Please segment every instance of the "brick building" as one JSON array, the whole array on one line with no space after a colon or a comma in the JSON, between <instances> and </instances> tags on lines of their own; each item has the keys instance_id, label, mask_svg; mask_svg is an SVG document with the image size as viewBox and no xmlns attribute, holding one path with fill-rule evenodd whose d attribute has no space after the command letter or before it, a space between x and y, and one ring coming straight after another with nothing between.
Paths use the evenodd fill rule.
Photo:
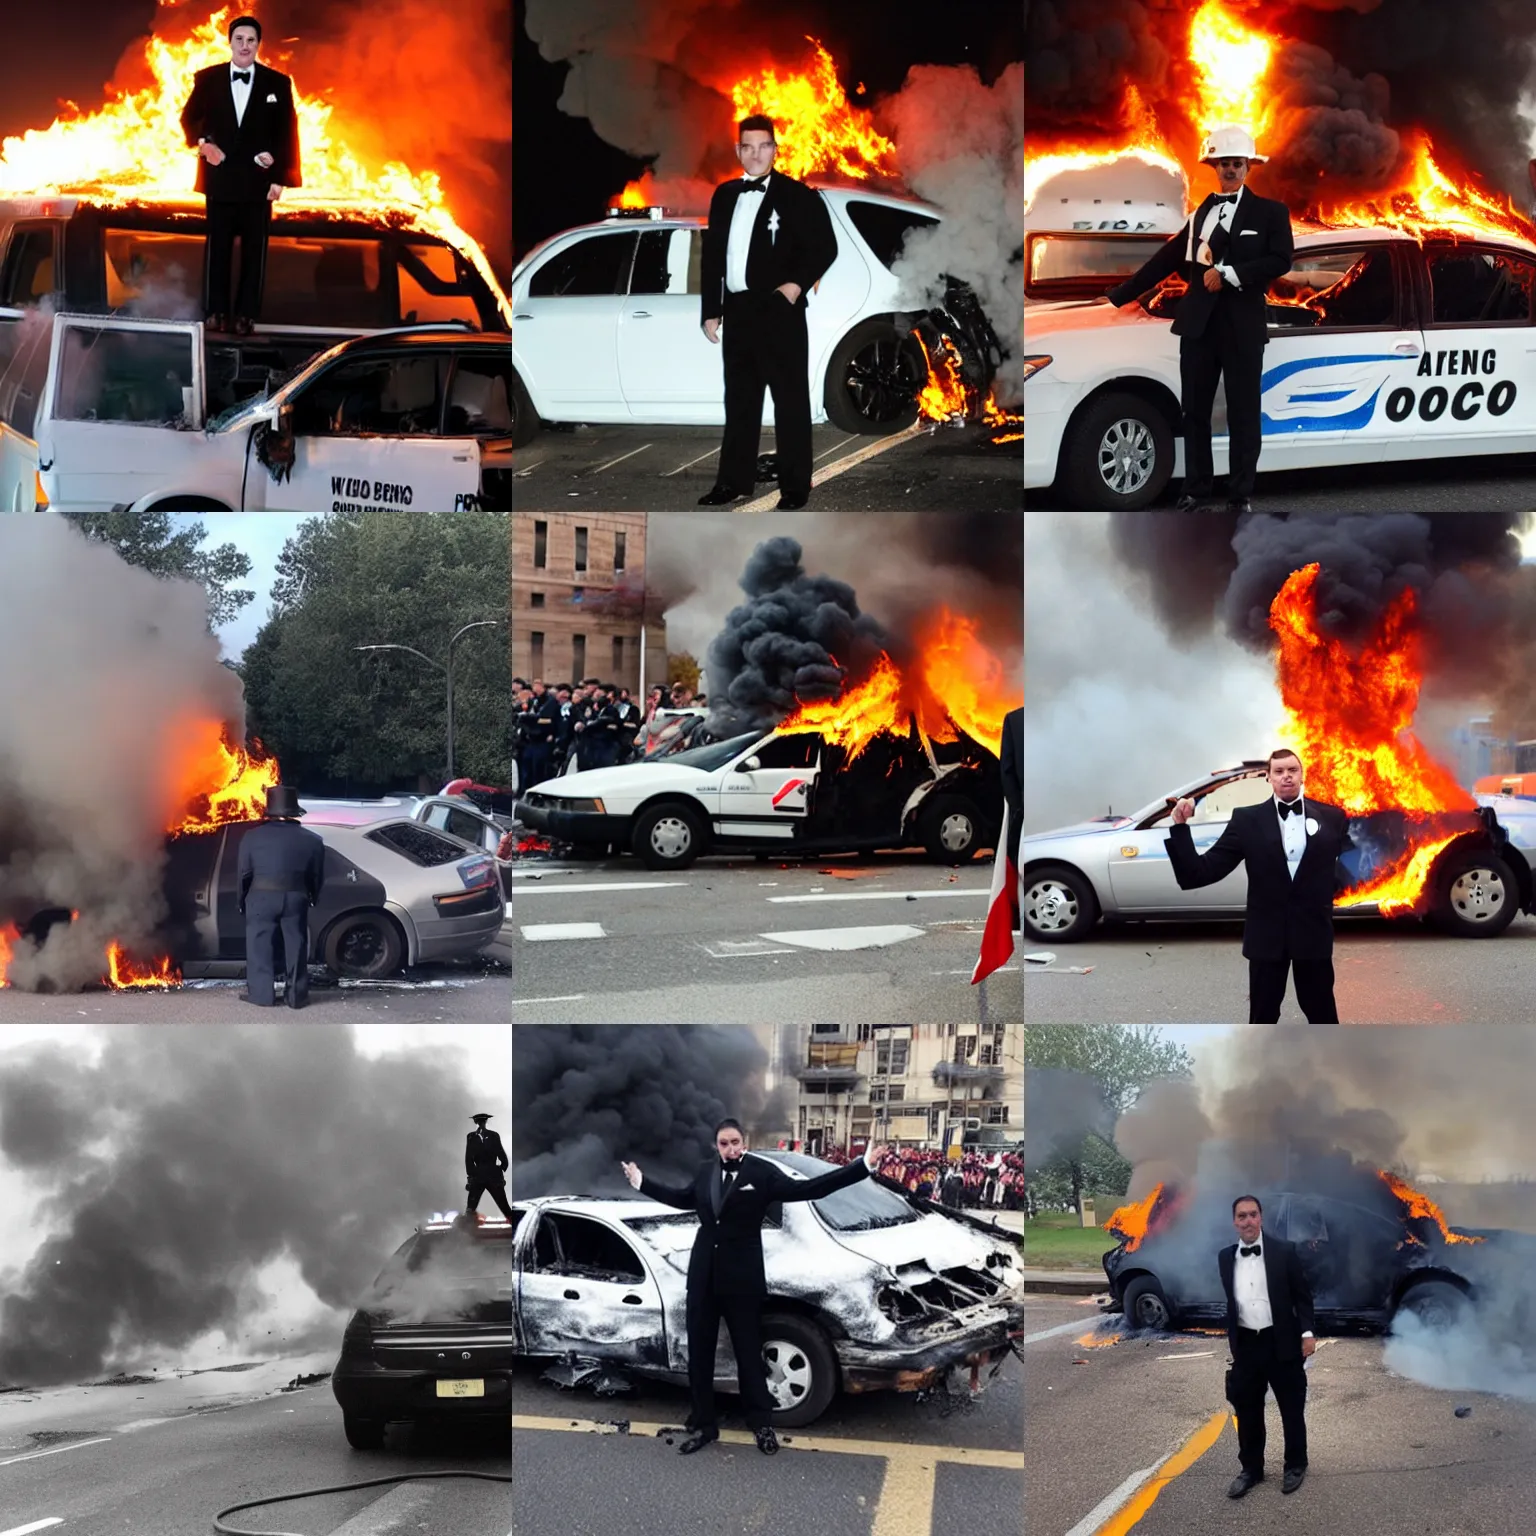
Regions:
<instances>
[{"instance_id":1,"label":"brick building","mask_svg":"<svg viewBox=\"0 0 1536 1536\"><path fill-rule=\"evenodd\" d=\"M512 667L514 675L556 683L591 676L634 690L639 698L648 684L666 678L666 631L660 613L645 613L645 679L641 678L641 618L645 603L646 513L517 513L513 519Z\"/></svg>"}]
</instances>

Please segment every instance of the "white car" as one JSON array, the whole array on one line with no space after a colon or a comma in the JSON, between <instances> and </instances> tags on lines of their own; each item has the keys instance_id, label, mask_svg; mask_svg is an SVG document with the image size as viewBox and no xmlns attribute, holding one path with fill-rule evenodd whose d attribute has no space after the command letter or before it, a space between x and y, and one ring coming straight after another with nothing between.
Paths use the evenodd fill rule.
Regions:
<instances>
[{"instance_id":1,"label":"white car","mask_svg":"<svg viewBox=\"0 0 1536 1536\"><path fill-rule=\"evenodd\" d=\"M1302 229L1297 230L1294 266L1269 289L1269 336L1262 377L1263 471L1536 451L1536 244L1513 235L1411 238L1388 228ZM1155 501L1181 466L1178 338L1171 335L1173 289L1163 286L1127 312L1101 302L1043 304L1028 309L1025 332L1025 490L1055 486L1066 504L1105 509L1138 508ZM1216 474L1227 472L1224 397L1218 396L1214 448Z\"/></svg>"},{"instance_id":2,"label":"white car","mask_svg":"<svg viewBox=\"0 0 1536 1536\"><path fill-rule=\"evenodd\" d=\"M705 220L651 209L567 230L534 248L513 271L513 348L519 444L535 434L538 423L664 423L717 425L724 422L721 348L706 339L700 326L700 274ZM912 319L898 307L898 281L891 269L909 232L941 223L940 210L910 199L844 188L821 188L837 239L838 256L808 297L809 379L813 421L830 421L847 432L888 434L911 423L923 377L920 355L905 339ZM772 399L767 400L764 421L772 422Z\"/></svg>"},{"instance_id":3,"label":"white car","mask_svg":"<svg viewBox=\"0 0 1536 1536\"><path fill-rule=\"evenodd\" d=\"M497 446L511 442L510 363L505 336L439 325L381 331L342 342L304 363L276 386L208 420L208 363L201 322L65 314L54 317L48 371L36 424L38 475L48 506L55 512L235 511L336 512L344 511L510 509L510 467L503 467Z\"/></svg>"}]
</instances>

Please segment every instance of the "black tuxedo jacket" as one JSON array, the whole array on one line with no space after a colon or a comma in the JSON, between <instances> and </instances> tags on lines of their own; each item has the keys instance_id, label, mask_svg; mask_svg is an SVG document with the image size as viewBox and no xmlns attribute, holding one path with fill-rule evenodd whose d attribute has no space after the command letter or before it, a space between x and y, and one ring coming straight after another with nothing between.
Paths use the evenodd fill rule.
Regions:
<instances>
[{"instance_id":1,"label":"black tuxedo jacket","mask_svg":"<svg viewBox=\"0 0 1536 1536\"><path fill-rule=\"evenodd\" d=\"M716 1216L715 1199L721 1180L720 1159L714 1156L700 1166L691 1185L668 1186L644 1176L639 1192L664 1204L697 1213L701 1224L691 1252L687 1280L687 1294L766 1295L761 1227L769 1204L817 1199L869 1176L863 1158L815 1179L795 1180L775 1165L749 1153L744 1156L732 1190Z\"/></svg>"},{"instance_id":2,"label":"black tuxedo jacket","mask_svg":"<svg viewBox=\"0 0 1536 1536\"><path fill-rule=\"evenodd\" d=\"M818 191L774 170L763 193L750 194L754 201L761 197L764 205L755 222L745 270L749 292L766 294L790 281L802 289L797 305L804 306L810 290L837 257L837 240L827 206ZM701 322L722 316L725 305L727 246L734 210L745 183L739 176L718 186L713 194L701 258Z\"/></svg>"},{"instance_id":3,"label":"black tuxedo jacket","mask_svg":"<svg viewBox=\"0 0 1536 1536\"><path fill-rule=\"evenodd\" d=\"M195 148L200 138L208 139L222 150L227 158L217 167L199 155L196 189L212 201L265 201L271 184L294 188L302 184L298 130L291 78L256 62L243 121L237 121L228 62L196 72L193 89L182 112L181 123L188 146ZM260 168L253 158L262 151L274 156L271 169Z\"/></svg>"},{"instance_id":4,"label":"black tuxedo jacket","mask_svg":"<svg viewBox=\"0 0 1536 1536\"><path fill-rule=\"evenodd\" d=\"M1314 1331L1314 1306L1311 1288L1302 1269L1296 1245L1265 1232L1261 1236L1262 1259L1266 1275L1273 1322L1275 1356L1280 1359L1301 1359L1302 1333ZM1234 1284L1237 1244L1221 1249L1218 1255L1218 1266L1226 1299L1226 1327L1230 1346L1236 1354L1238 1321Z\"/></svg>"},{"instance_id":5,"label":"black tuxedo jacket","mask_svg":"<svg viewBox=\"0 0 1536 1536\"><path fill-rule=\"evenodd\" d=\"M1023 780L1024 736L1023 707L1006 713L1004 718L1000 756L1000 772L1004 800L1009 812L1011 850L1017 865L1018 861L1023 825Z\"/></svg>"},{"instance_id":6,"label":"black tuxedo jacket","mask_svg":"<svg viewBox=\"0 0 1536 1536\"><path fill-rule=\"evenodd\" d=\"M504 1172L509 1167L509 1161L498 1132L487 1129L483 1140L478 1132L470 1132L466 1138L465 1166L467 1175L488 1184L505 1183Z\"/></svg>"},{"instance_id":7,"label":"black tuxedo jacket","mask_svg":"<svg viewBox=\"0 0 1536 1536\"><path fill-rule=\"evenodd\" d=\"M1353 846L1345 813L1335 806L1305 798L1304 813L1318 823L1318 833L1309 836L1294 881L1288 869L1273 796L1257 805L1238 807L1218 841L1202 855L1196 852L1188 825L1173 825L1165 844L1180 889L1194 889L1217 882L1245 862L1247 875L1247 899L1242 952L1246 958L1260 960L1330 958L1333 947L1332 906L1334 897L1349 881L1337 864L1340 856Z\"/></svg>"},{"instance_id":8,"label":"black tuxedo jacket","mask_svg":"<svg viewBox=\"0 0 1536 1536\"><path fill-rule=\"evenodd\" d=\"M1128 303L1171 274L1179 273L1189 286L1177 305L1172 330L1174 334L1194 338L1203 335L1218 304L1228 309L1239 334L1260 348L1267 342L1265 300L1269 284L1289 270L1293 260L1293 240L1289 210L1284 203L1260 197L1245 187L1239 197L1224 255L1213 248L1215 258L1232 267L1242 286L1235 288L1224 280L1220 291L1209 292L1203 284L1204 267L1186 259L1192 223L1196 250L1207 212L1218 194L1207 196L1181 229L1134 274L1107 295L1117 305Z\"/></svg>"}]
</instances>

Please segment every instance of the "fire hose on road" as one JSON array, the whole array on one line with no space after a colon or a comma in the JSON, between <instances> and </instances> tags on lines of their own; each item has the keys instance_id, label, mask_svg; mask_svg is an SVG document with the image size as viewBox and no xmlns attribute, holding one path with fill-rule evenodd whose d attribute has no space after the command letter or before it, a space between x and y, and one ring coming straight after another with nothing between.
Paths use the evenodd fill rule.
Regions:
<instances>
[{"instance_id":1,"label":"fire hose on road","mask_svg":"<svg viewBox=\"0 0 1536 1536\"><path fill-rule=\"evenodd\" d=\"M243 1511L286 1502L293 1502L333 1494L408 1482L447 1479L472 1479L511 1484L511 1475L472 1471L450 1470L440 1472L399 1474L351 1483L318 1487L312 1489L269 1496L232 1505L218 1512L214 1518L213 1530L220 1536L303 1536L296 1532L256 1532L227 1524L228 1517Z\"/></svg>"}]
</instances>

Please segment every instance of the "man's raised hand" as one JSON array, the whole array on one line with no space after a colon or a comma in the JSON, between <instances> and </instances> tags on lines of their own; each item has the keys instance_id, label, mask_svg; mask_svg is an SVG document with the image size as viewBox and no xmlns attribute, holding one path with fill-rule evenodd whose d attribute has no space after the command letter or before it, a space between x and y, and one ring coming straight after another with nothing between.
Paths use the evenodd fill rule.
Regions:
<instances>
[{"instance_id":1,"label":"man's raised hand","mask_svg":"<svg viewBox=\"0 0 1536 1536\"><path fill-rule=\"evenodd\" d=\"M641 1170L635 1164L628 1162L622 1162L621 1166L627 1180L634 1189L640 1189L643 1177Z\"/></svg>"},{"instance_id":2,"label":"man's raised hand","mask_svg":"<svg viewBox=\"0 0 1536 1536\"><path fill-rule=\"evenodd\" d=\"M1172 818L1175 825L1182 825L1188 822L1194 814L1196 806L1194 799L1185 798L1178 801L1174 807Z\"/></svg>"},{"instance_id":3,"label":"man's raised hand","mask_svg":"<svg viewBox=\"0 0 1536 1536\"><path fill-rule=\"evenodd\" d=\"M866 1165L873 1171L887 1154L888 1148L886 1144L871 1145L864 1154Z\"/></svg>"}]
</instances>

